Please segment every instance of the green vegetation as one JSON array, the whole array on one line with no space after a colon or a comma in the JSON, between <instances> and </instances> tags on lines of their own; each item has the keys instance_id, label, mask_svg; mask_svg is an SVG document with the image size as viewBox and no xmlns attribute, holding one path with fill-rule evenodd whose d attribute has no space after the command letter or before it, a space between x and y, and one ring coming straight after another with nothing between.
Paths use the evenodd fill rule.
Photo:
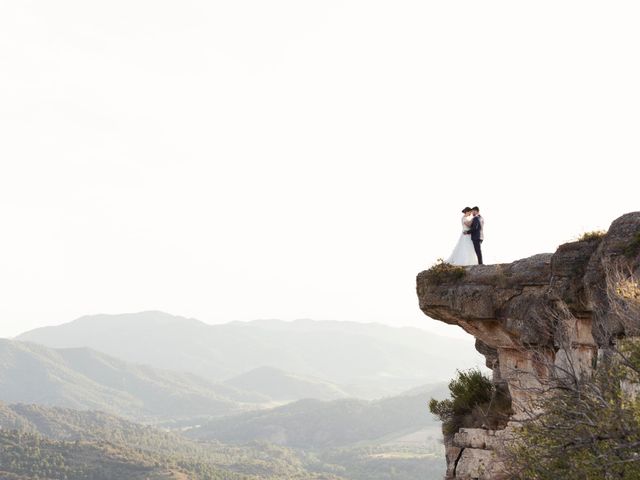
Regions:
<instances>
[{"instance_id":1,"label":"green vegetation","mask_svg":"<svg viewBox=\"0 0 640 480\"><path fill-rule=\"evenodd\" d=\"M175 432L168 432L137 424L106 413L29 405L0 405L0 429L15 448L0 453L0 478L33 479L79 480L108 478L149 479L171 478L196 480L217 479L375 480L380 479L417 480L441 477L444 473L444 455L439 429L426 412L425 399L431 395L444 395L444 387L433 387L402 396L375 401L303 401L275 409L232 417L227 424L231 431L235 422L239 431L237 444L220 443L215 437L227 438L231 434L222 430L219 436L215 430L204 427L200 433L208 433L208 440L195 441ZM276 434L271 438L260 432ZM288 445L274 445L274 440Z\"/></svg>"},{"instance_id":2,"label":"green vegetation","mask_svg":"<svg viewBox=\"0 0 640 480\"><path fill-rule=\"evenodd\" d=\"M174 434L160 432L147 427L129 425L129 430L120 430L117 425L106 424L102 429L111 438L119 442L86 440L81 437L94 437L94 431L79 432L77 440L62 441L46 438L38 434L0 429L0 479L11 473L28 479L93 480L127 479L133 480L180 479L200 480L287 479L306 480L319 479L318 475L307 470L298 454L292 450L272 445L255 443L244 446L228 446L216 443L195 443ZM320 478L340 480L341 476L325 476Z\"/></svg>"},{"instance_id":3,"label":"green vegetation","mask_svg":"<svg viewBox=\"0 0 640 480\"><path fill-rule=\"evenodd\" d=\"M83 480L110 480L116 478L135 480L148 480L191 478L206 480L240 480L248 477L212 468L185 470L182 466L155 455L107 443L63 442L46 439L38 435L0 429L0 475L2 479L8 474L30 479Z\"/></svg>"},{"instance_id":4,"label":"green vegetation","mask_svg":"<svg viewBox=\"0 0 640 480\"><path fill-rule=\"evenodd\" d=\"M445 435L452 435L461 428L465 427L469 428L476 427L497 428L505 423L511 413L511 403L508 394L504 389L495 387L489 378L476 368L465 372L458 372L458 376L449 383L451 398L440 401L432 398L429 403L429 410L443 422L443 431Z\"/></svg>"},{"instance_id":5,"label":"green vegetation","mask_svg":"<svg viewBox=\"0 0 640 480\"><path fill-rule=\"evenodd\" d=\"M592 231L584 232L578 239L578 241L598 241L602 239L608 233L604 230L596 230Z\"/></svg>"},{"instance_id":6,"label":"green vegetation","mask_svg":"<svg viewBox=\"0 0 640 480\"><path fill-rule=\"evenodd\" d=\"M178 440L177 452L169 452L165 445L156 450L141 449L131 443L117 444L110 442L92 442L83 440L67 441L51 440L36 434L0 429L0 478L40 479L71 480L111 480L116 479L139 480L158 480L162 479L191 480L346 480L342 477L326 470L345 470L334 465L314 464L322 473L306 470L304 463L304 456L292 450L268 444L256 443L244 446L231 447L218 444L192 444L189 452L186 447L191 443L185 440ZM144 442L147 447L153 446L152 436Z\"/></svg>"},{"instance_id":7,"label":"green vegetation","mask_svg":"<svg viewBox=\"0 0 640 480\"><path fill-rule=\"evenodd\" d=\"M456 266L446 262L442 259L438 259L435 265L428 269L425 274L427 279L430 283L438 285L448 283L452 283L460 280L465 276L466 272L465 268L460 266Z\"/></svg>"},{"instance_id":8,"label":"green vegetation","mask_svg":"<svg viewBox=\"0 0 640 480\"><path fill-rule=\"evenodd\" d=\"M511 464L513 479L546 480L561 478L568 480L591 480L610 479L637 480L640 476L640 457L637 452L640 441L640 399L629 386L638 383L640 370L640 343L627 340L617 350L601 357L594 374L581 378L572 377L559 383L551 395L539 403L542 414L526 423L518 433L516 446L511 449Z\"/></svg>"}]
</instances>

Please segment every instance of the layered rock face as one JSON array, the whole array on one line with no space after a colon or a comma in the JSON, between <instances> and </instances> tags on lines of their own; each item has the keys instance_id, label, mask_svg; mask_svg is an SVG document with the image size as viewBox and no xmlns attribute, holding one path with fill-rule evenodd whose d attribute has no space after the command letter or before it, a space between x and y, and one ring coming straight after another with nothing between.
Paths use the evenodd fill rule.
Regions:
<instances>
[{"instance_id":1,"label":"layered rock face","mask_svg":"<svg viewBox=\"0 0 640 480\"><path fill-rule=\"evenodd\" d=\"M441 283L424 271L417 276L417 292L421 309L429 318L459 326L476 338L476 349L485 356L487 367L493 371L493 383L507 388L511 397L513 414L506 428L498 431L481 428L463 429L445 441L447 452L447 479L496 479L508 478L502 471L500 449L517 423L529 416L549 377L570 370L579 372L591 369L600 350L607 347L612 338L626 335L629 328L612 307L607 291L608 279L613 268L623 268L630 273L640 274L640 211L623 215L613 223L604 237L564 244L553 254L540 254L508 264L466 267L466 274L460 279Z\"/></svg>"}]
</instances>

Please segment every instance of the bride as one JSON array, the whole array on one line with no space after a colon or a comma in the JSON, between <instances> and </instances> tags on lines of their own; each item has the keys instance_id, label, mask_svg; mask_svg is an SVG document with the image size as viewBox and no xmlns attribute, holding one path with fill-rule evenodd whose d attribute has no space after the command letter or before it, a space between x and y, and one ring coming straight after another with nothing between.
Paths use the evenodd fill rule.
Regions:
<instances>
[{"instance_id":1,"label":"bride","mask_svg":"<svg viewBox=\"0 0 640 480\"><path fill-rule=\"evenodd\" d=\"M469 231L473 218L472 211L470 207L465 207L462 211L463 215L461 220L462 226L462 231L459 239L452 253L446 262L455 265L465 266L468 265L477 265L478 263L477 256L475 252L472 240L470 235L463 233Z\"/></svg>"}]
</instances>

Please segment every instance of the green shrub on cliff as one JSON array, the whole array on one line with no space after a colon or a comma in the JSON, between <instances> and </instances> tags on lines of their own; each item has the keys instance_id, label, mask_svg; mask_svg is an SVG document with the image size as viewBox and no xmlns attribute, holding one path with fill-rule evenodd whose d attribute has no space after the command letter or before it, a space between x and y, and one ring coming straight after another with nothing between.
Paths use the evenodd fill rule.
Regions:
<instances>
[{"instance_id":1,"label":"green shrub on cliff","mask_svg":"<svg viewBox=\"0 0 640 480\"><path fill-rule=\"evenodd\" d=\"M440 401L432 398L429 403L429 408L432 414L436 415L443 423L443 433L447 436L452 435L461 428L482 427L495 428L506 420L511 412L509 395L501 389L497 389L491 381L478 368L462 372L458 371L458 376L449 383L451 398Z\"/></svg>"}]
</instances>

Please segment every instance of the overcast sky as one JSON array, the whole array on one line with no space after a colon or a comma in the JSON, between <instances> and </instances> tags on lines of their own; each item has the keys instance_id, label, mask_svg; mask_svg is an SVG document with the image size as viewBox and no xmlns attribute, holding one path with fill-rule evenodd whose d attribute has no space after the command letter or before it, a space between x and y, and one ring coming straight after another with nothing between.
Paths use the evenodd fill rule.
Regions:
<instances>
[{"instance_id":1,"label":"overcast sky","mask_svg":"<svg viewBox=\"0 0 640 480\"><path fill-rule=\"evenodd\" d=\"M34 327L66 322L85 314L162 310L212 323L263 318L375 321L398 325L417 325L452 334L418 311L414 275L451 251L459 234L459 210L466 205L480 205L485 218L485 255L488 262L506 262L556 248L587 230L606 228L620 214L640 209L640 7L638 2L479 1L131 0L3 0L0 9L0 336L12 336Z\"/></svg>"}]
</instances>

